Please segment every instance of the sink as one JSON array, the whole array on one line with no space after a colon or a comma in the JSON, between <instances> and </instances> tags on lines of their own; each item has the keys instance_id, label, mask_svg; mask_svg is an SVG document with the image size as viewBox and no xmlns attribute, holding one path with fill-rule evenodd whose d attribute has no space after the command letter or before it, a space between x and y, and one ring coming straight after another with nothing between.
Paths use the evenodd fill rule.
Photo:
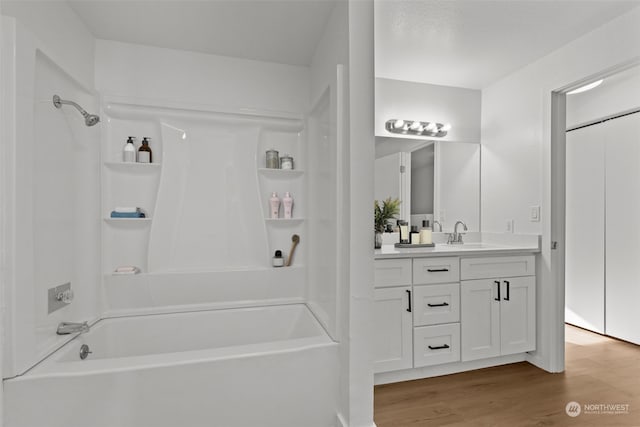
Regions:
<instances>
[{"instance_id":1,"label":"sink","mask_svg":"<svg viewBox=\"0 0 640 427\"><path fill-rule=\"evenodd\" d=\"M480 249L491 248L495 247L495 245L479 242L470 242L472 243L454 244L439 244L436 246L443 249L460 250L469 249L467 250L476 249Z\"/></svg>"}]
</instances>

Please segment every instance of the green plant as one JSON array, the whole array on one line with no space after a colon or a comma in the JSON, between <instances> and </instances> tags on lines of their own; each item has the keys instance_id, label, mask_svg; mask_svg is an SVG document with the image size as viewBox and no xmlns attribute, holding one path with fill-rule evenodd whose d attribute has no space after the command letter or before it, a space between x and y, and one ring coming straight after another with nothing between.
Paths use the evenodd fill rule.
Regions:
<instances>
[{"instance_id":1,"label":"green plant","mask_svg":"<svg viewBox=\"0 0 640 427\"><path fill-rule=\"evenodd\" d=\"M384 231L387 221L391 219L395 219L395 216L399 214L400 200L389 197L383 201L381 206L378 200L374 200L374 231L382 233Z\"/></svg>"}]
</instances>

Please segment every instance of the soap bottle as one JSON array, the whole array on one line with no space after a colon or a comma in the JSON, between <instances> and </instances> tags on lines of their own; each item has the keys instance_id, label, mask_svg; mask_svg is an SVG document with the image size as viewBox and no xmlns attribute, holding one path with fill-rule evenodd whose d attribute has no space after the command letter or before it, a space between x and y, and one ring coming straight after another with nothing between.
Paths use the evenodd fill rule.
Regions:
<instances>
[{"instance_id":1,"label":"soap bottle","mask_svg":"<svg viewBox=\"0 0 640 427\"><path fill-rule=\"evenodd\" d=\"M408 223L405 221L399 221L398 223L400 231L399 239L399 243L402 244L406 244L410 243L409 228Z\"/></svg>"},{"instance_id":2,"label":"soap bottle","mask_svg":"<svg viewBox=\"0 0 640 427\"><path fill-rule=\"evenodd\" d=\"M272 192L271 198L269 199L270 205L270 215L271 219L276 219L279 217L279 213L280 201L276 192Z\"/></svg>"},{"instance_id":3,"label":"soap bottle","mask_svg":"<svg viewBox=\"0 0 640 427\"><path fill-rule=\"evenodd\" d=\"M135 162L136 160L136 150L134 145L134 141L135 137L129 136L125 145L123 149L123 162Z\"/></svg>"},{"instance_id":4,"label":"soap bottle","mask_svg":"<svg viewBox=\"0 0 640 427\"><path fill-rule=\"evenodd\" d=\"M420 234L417 226L411 226L410 241L411 244L420 244Z\"/></svg>"},{"instance_id":5,"label":"soap bottle","mask_svg":"<svg viewBox=\"0 0 640 427\"><path fill-rule=\"evenodd\" d=\"M291 197L290 192L285 192L285 194L282 200L284 209L284 218L287 219L291 219L292 217L293 198Z\"/></svg>"},{"instance_id":6,"label":"soap bottle","mask_svg":"<svg viewBox=\"0 0 640 427\"><path fill-rule=\"evenodd\" d=\"M273 256L272 263L273 267L283 267L284 265L284 259L280 250L276 250L275 253L274 258Z\"/></svg>"},{"instance_id":7,"label":"soap bottle","mask_svg":"<svg viewBox=\"0 0 640 427\"><path fill-rule=\"evenodd\" d=\"M423 220L422 224L422 228L420 231L420 243L423 244L432 244L432 231L430 227L430 224L428 220Z\"/></svg>"},{"instance_id":8,"label":"soap bottle","mask_svg":"<svg viewBox=\"0 0 640 427\"><path fill-rule=\"evenodd\" d=\"M149 141L150 137L143 137L142 144L139 149L138 152L138 162L141 163L152 163L152 151L150 147L149 146Z\"/></svg>"}]
</instances>

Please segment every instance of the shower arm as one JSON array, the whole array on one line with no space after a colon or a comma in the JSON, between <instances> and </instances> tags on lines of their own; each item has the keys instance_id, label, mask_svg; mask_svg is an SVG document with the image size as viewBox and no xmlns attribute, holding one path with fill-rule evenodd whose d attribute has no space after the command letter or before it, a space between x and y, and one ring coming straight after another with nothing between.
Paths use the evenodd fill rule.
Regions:
<instances>
[{"instance_id":1,"label":"shower arm","mask_svg":"<svg viewBox=\"0 0 640 427\"><path fill-rule=\"evenodd\" d=\"M72 101L64 100L61 99L58 95L54 95L53 99L53 103L56 108L60 108L64 104L71 105L78 109L82 115L86 118L89 114L78 104Z\"/></svg>"}]
</instances>

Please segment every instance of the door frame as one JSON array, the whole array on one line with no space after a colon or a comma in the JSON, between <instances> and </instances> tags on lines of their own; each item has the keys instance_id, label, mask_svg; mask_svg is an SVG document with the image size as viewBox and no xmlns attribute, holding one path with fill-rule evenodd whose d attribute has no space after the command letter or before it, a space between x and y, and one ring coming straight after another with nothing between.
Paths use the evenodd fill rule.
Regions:
<instances>
[{"instance_id":1,"label":"door frame","mask_svg":"<svg viewBox=\"0 0 640 427\"><path fill-rule=\"evenodd\" d=\"M565 336L564 332L565 306L565 233L566 211L566 93L591 82L608 77L636 66L640 65L640 58L636 58L630 61L610 67L558 88L551 91L550 152L549 177L550 181L550 190L549 199L551 215L549 229L545 231L549 237L549 242L541 241L550 245L550 278L553 286L555 303L548 313L551 317L550 356L549 365L551 372L562 372L565 368ZM557 249L552 249L555 243Z\"/></svg>"}]
</instances>

